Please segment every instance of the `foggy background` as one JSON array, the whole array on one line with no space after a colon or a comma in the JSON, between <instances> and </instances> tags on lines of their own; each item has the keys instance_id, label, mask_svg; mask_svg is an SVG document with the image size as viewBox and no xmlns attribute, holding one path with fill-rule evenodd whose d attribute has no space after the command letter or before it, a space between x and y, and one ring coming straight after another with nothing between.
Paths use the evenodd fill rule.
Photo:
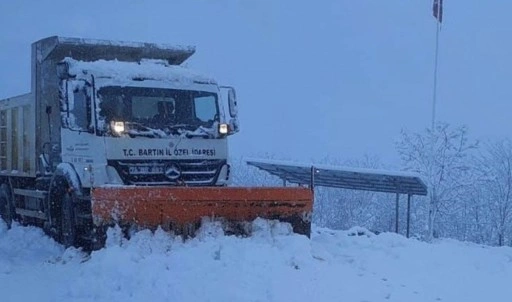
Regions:
<instances>
[{"instance_id":1,"label":"foggy background","mask_svg":"<svg viewBox=\"0 0 512 302\"><path fill-rule=\"evenodd\" d=\"M376 155L387 165L399 168L399 159L395 146L402 130L421 131L431 125L435 36L436 23L432 16L432 0L372 1L368 0L280 1L267 0L249 1L121 1L5 0L0 2L0 99L29 92L30 86L30 43L45 37L55 35L89 38L194 45L198 51L187 64L191 68L215 77L219 84L236 86L240 105L241 132L231 139L231 154L235 156L256 156L267 153L279 158L307 161L331 157L344 159L359 158L365 154ZM509 137L511 104L510 87L512 42L511 3L503 1L445 0L444 17L440 40L439 75L437 119L455 125L467 124L471 137L481 139Z\"/></svg>"}]
</instances>

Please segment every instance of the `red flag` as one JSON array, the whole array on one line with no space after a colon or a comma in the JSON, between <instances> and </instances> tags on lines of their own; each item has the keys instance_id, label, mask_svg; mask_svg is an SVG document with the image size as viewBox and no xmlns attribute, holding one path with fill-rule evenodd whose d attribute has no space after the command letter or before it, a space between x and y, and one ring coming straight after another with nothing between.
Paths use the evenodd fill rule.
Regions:
<instances>
[{"instance_id":1,"label":"red flag","mask_svg":"<svg viewBox=\"0 0 512 302\"><path fill-rule=\"evenodd\" d=\"M442 23L443 13L443 0L434 0L433 5L433 16L437 19L439 23Z\"/></svg>"}]
</instances>

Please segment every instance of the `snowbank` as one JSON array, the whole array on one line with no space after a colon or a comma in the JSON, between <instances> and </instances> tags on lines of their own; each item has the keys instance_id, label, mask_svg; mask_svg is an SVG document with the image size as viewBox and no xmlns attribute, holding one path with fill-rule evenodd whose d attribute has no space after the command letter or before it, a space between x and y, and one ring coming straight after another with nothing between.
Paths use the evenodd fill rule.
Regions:
<instances>
[{"instance_id":1,"label":"snowbank","mask_svg":"<svg viewBox=\"0 0 512 302\"><path fill-rule=\"evenodd\" d=\"M2 287L2 301L226 301L458 301L510 301L512 290L508 284L512 278L512 249L488 247L448 240L429 244L387 233L375 235L362 228L343 232L314 227L312 239L290 233L289 226L258 220L254 222L255 234L249 238L224 236L216 224L208 224L196 238L185 242L162 231L155 232L143 231L135 234L128 242L120 236L119 230L110 229L107 247L88 256L75 249L64 249L35 228L16 226L10 230L0 223L0 283Z\"/></svg>"}]
</instances>

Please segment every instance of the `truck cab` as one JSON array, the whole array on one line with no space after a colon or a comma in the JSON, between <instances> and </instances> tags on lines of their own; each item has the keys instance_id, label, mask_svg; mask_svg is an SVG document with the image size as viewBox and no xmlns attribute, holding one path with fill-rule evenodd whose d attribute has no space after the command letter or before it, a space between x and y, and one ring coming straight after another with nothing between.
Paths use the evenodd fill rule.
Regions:
<instances>
[{"instance_id":1,"label":"truck cab","mask_svg":"<svg viewBox=\"0 0 512 302\"><path fill-rule=\"evenodd\" d=\"M220 89L214 79L197 74L177 65L172 65L163 60L142 60L138 62L128 62L100 60L88 62L67 57L58 63L61 134L61 162L71 162L79 174L82 186L87 187L106 185L155 185L188 186L225 186L229 180L228 149L227 136L238 132L235 94L233 88L226 88L234 117L229 122L226 118Z\"/></svg>"}]
</instances>

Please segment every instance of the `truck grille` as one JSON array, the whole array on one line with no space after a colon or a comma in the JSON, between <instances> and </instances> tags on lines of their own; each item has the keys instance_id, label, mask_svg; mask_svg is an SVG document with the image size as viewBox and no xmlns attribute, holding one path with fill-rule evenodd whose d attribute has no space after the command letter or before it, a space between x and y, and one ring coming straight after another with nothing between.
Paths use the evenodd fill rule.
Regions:
<instances>
[{"instance_id":1,"label":"truck grille","mask_svg":"<svg viewBox=\"0 0 512 302\"><path fill-rule=\"evenodd\" d=\"M171 160L149 161L145 160L112 160L107 162L110 166L114 167L125 184L153 186L151 185L175 185L198 186L205 186L214 185L217 181L222 166L226 164L226 160L181 160L177 161Z\"/></svg>"}]
</instances>

